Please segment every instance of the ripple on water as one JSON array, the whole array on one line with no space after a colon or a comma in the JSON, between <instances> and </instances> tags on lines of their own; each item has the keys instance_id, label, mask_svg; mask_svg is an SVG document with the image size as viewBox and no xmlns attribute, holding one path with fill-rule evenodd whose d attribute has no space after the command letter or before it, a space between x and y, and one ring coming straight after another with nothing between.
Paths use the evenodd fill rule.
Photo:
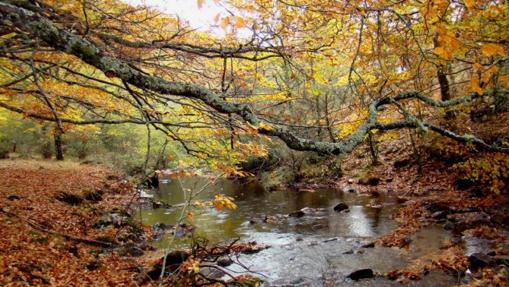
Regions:
<instances>
[{"instance_id":1,"label":"ripple on water","mask_svg":"<svg viewBox=\"0 0 509 287\"><path fill-rule=\"evenodd\" d=\"M206 238L212 243L228 242L239 237L243 241L252 241L272 246L256 254L238 256L241 262L265 281L265 286L390 286L398 283L379 278L354 282L345 278L353 271L365 268L372 268L378 274L401 268L410 261L423 255L439 250L441 241L448 238L448 234L440 227L431 227L417 233L413 238L410 250L380 247L370 248L360 247L380 235L390 232L396 225L389 217L398 206L393 198L382 195L374 202L373 198L335 190L321 190L311 193L290 191L266 192L257 184L240 185L232 181L221 180L216 184L210 187L195 198L201 200L211 199L217 191L233 197L238 207L236 210L218 212L213 209L196 210L193 223L196 227L195 233ZM186 194L174 180L160 185L160 190L154 194L156 199L173 205L185 202ZM151 225L159 222L174 224L182 214L179 208L170 210L162 209L144 210L141 215L144 223ZM443 274L431 273L414 286L449 286L454 283L452 278ZM181 178L182 186L196 191L206 184L206 178ZM349 207L349 212L335 212L332 208L341 202L346 203ZM189 239L181 238L174 243L176 248L188 247ZM288 218L288 214L301 209L306 214L298 218ZM169 239L168 235L161 241L154 244L158 247L166 247ZM239 273L245 271L240 265L233 265L228 268Z\"/></svg>"}]
</instances>

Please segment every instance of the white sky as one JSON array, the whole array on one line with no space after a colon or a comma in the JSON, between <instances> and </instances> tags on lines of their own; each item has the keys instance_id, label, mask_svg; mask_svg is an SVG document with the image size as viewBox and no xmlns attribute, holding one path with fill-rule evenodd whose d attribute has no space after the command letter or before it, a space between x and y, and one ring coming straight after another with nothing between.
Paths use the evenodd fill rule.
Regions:
<instances>
[{"instance_id":1,"label":"white sky","mask_svg":"<svg viewBox=\"0 0 509 287\"><path fill-rule=\"evenodd\" d=\"M192 28L196 28L202 31L210 31L210 27L215 24L214 21L214 17L220 12L224 17L228 14L225 8L215 3L215 1L209 0L205 0L203 6L199 9L196 0L125 0L123 1L133 5L147 4L147 6L155 8L166 14L173 15L178 15L180 19L188 22Z\"/></svg>"}]
</instances>

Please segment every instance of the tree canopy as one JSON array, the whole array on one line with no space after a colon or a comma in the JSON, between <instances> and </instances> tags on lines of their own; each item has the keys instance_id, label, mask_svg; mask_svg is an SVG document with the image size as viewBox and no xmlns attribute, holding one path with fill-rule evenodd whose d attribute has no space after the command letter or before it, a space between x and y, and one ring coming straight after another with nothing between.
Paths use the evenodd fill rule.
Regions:
<instances>
[{"instance_id":1,"label":"tree canopy","mask_svg":"<svg viewBox=\"0 0 509 287\"><path fill-rule=\"evenodd\" d=\"M263 156L273 138L277 138L293 149L336 155L350 152L371 133L392 129L411 128L433 132L490 151L509 152L505 143L487 142L475 135L476 130L466 134L441 125L431 117L474 101L492 102L498 109L507 108L509 81L507 50L509 35L509 8L506 1L390 1L230 0L213 0L229 7L229 15L216 15L217 28L225 35L218 36L194 30L181 20L144 6L131 6L121 1L108 0L60 1L0 0L0 76L0 107L37 120L55 122L55 133L63 133L81 125L130 123L149 126L163 133L189 153L218 167L244 160L249 156ZM205 1L196 2L198 10Z\"/></svg>"}]
</instances>

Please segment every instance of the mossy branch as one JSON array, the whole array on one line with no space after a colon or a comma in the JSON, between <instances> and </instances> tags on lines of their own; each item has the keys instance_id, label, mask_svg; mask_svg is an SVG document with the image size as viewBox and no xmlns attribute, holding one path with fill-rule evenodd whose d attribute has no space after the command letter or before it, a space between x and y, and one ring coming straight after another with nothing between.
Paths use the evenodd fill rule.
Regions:
<instances>
[{"instance_id":1,"label":"mossy branch","mask_svg":"<svg viewBox=\"0 0 509 287\"><path fill-rule=\"evenodd\" d=\"M91 42L61 28L46 17L37 14L18 6L9 4L4 1L0 1L0 22L2 26L14 26L41 40L54 49L76 56L84 62L102 71L109 77L116 77L136 87L161 94L178 96L200 100L213 109L221 113L238 115L246 122L256 127L264 123L247 105L231 103L226 101L219 95L207 88L191 83L169 81L159 77L147 74L133 67L125 61L110 56ZM273 126L269 129L262 128L258 129L258 133L280 138L289 147L295 150L314 151L323 154L332 154L336 155L350 152L363 141L368 132L375 128L382 129L404 127L426 127L440 134L464 143L472 143L487 150L504 152L509 153L509 149L507 148L490 145L475 137L458 135L451 131L427 123L411 122L405 122L402 126L398 124L383 126L377 122L377 109L382 106L409 99L417 99L430 106L443 108L466 103L485 96L491 96L490 91L482 95L474 93L467 96L446 101L436 101L418 92L410 92L373 101L368 108L368 118L353 134L338 142L327 142L311 140L299 137L283 126Z\"/></svg>"}]
</instances>

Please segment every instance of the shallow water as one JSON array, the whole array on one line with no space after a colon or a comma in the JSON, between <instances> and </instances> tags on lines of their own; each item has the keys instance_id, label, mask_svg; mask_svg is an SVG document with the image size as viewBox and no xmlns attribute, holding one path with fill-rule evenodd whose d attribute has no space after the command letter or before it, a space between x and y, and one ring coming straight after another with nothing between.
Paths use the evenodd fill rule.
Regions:
<instances>
[{"instance_id":1,"label":"shallow water","mask_svg":"<svg viewBox=\"0 0 509 287\"><path fill-rule=\"evenodd\" d=\"M336 190L318 190L314 192L280 191L267 193L257 182L243 185L227 180L219 180L213 185L207 186L195 199L204 200L213 198L214 194L220 193L233 197L238 208L234 210L218 211L212 208L194 210L195 235L206 238L211 243L227 243L238 238L242 241L255 241L260 244L267 244L272 247L252 255L240 255L239 260L251 270L261 274L266 286L341 286L354 284L346 276L353 271L364 268L370 268L379 273L388 272L402 267L413 259L438 250L442 241L448 238L449 234L439 227L430 227L421 231L414 236L409 250L379 247L371 248L360 247L380 235L390 232L396 226L390 216L399 207L394 199L383 194L376 198L364 195ZM190 193L201 189L208 183L207 178L187 177L176 180L163 180L159 190L154 195L155 199L174 205L183 203ZM142 210L141 216L144 223L152 225L158 222L173 224L179 219L182 213L181 208ZM455 282L454 278L438 273L433 273L413 285L422 286L450 286ZM397 285L397 283L381 279L356 281L357 286L378 286ZM189 247L189 238L184 237L171 242L175 248ZM334 212L333 207L341 201L349 206L350 212ZM166 248L171 240L172 235L167 235L161 240L153 244L160 248ZM300 218L292 218L285 215L302 208L307 215ZM244 272L243 268L238 265L227 267L233 272Z\"/></svg>"}]
</instances>

